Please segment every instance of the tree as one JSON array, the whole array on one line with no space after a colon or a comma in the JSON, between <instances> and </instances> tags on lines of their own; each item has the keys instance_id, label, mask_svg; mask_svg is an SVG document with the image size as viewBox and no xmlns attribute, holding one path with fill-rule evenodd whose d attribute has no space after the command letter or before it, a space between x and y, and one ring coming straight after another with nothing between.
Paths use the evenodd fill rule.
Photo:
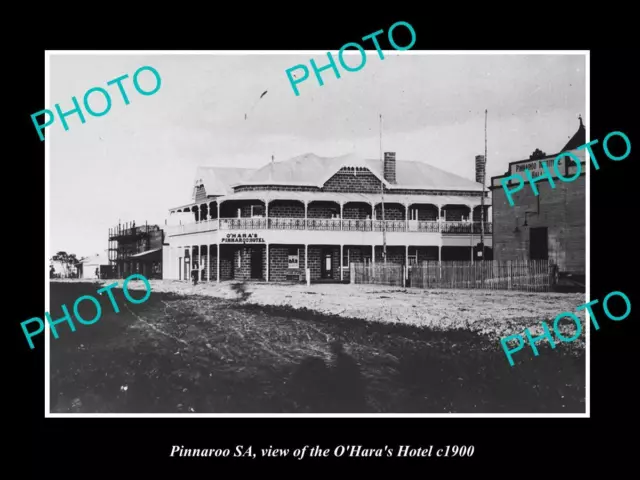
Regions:
<instances>
[{"instance_id":1,"label":"tree","mask_svg":"<svg viewBox=\"0 0 640 480\"><path fill-rule=\"evenodd\" d=\"M60 251L51 257L50 261L56 261L61 263L64 274L67 278L70 274L72 268L76 266L79 262L75 254L69 254L63 251Z\"/></svg>"}]
</instances>

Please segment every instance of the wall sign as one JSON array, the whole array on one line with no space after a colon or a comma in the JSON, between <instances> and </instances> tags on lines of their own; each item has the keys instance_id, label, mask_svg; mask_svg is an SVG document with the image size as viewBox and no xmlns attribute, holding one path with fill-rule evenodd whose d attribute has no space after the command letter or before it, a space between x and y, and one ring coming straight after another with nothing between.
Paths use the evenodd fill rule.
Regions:
<instances>
[{"instance_id":1,"label":"wall sign","mask_svg":"<svg viewBox=\"0 0 640 480\"><path fill-rule=\"evenodd\" d=\"M545 163L549 171L553 173L555 157L554 158L538 160L533 160L529 162L513 165L511 169L512 173L520 173L526 170L530 171L533 178L537 177L543 174L544 172L542 164ZM564 171L565 163L565 159L563 156L558 162L558 168L560 171Z\"/></svg>"},{"instance_id":2,"label":"wall sign","mask_svg":"<svg viewBox=\"0 0 640 480\"><path fill-rule=\"evenodd\" d=\"M524 182L529 182L524 170L528 170L532 178L536 178L546 174L542 164L544 163L552 178L559 178L555 168L554 167L555 157L542 159L530 160L525 162L511 163L509 169L509 173L498 177L494 177L492 185L498 187L502 185L501 182L507 176L520 176ZM574 161L569 158L562 156L558 162L558 171L564 176L573 176L576 172L578 168ZM581 160L581 164L585 166L584 157L584 151L577 151L573 150L572 153ZM518 184L519 182L510 179L507 184L511 185Z\"/></svg>"},{"instance_id":3,"label":"wall sign","mask_svg":"<svg viewBox=\"0 0 640 480\"><path fill-rule=\"evenodd\" d=\"M297 255L288 255L288 268L291 269L295 269L299 268L299 256Z\"/></svg>"},{"instance_id":4,"label":"wall sign","mask_svg":"<svg viewBox=\"0 0 640 480\"><path fill-rule=\"evenodd\" d=\"M228 233L225 237L221 239L221 243L234 243L238 244L255 243L266 243L262 237L259 237L257 233L244 233L240 234L232 233Z\"/></svg>"}]
</instances>

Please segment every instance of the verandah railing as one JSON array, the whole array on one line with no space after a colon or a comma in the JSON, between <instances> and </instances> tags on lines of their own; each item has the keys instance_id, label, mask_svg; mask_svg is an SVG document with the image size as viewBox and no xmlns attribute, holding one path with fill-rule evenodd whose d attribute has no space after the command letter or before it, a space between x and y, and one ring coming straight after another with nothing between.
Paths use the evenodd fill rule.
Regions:
<instances>
[{"instance_id":1,"label":"verandah railing","mask_svg":"<svg viewBox=\"0 0 640 480\"><path fill-rule=\"evenodd\" d=\"M254 218L230 218L210 219L174 226L165 227L168 234L172 235L203 232L217 230L260 230L264 229L285 230L351 231L374 232L382 232L385 228L387 232L410 232L456 234L481 234L481 222L443 221L424 221L386 220L383 224L382 220L350 219L285 218L274 217L270 218L256 217ZM492 234L492 226L491 222L485 222L484 234Z\"/></svg>"},{"instance_id":2,"label":"verandah railing","mask_svg":"<svg viewBox=\"0 0 640 480\"><path fill-rule=\"evenodd\" d=\"M359 219L286 218L274 217L266 218L261 217L257 218L220 218L220 230L249 229L266 229L305 230L315 230L332 231L336 230L351 231L373 231L380 232L384 230L391 232L406 232L404 231L443 233L467 233L481 234L481 222L443 221L429 221L381 220ZM492 222L485 222L485 233L492 234Z\"/></svg>"}]
</instances>

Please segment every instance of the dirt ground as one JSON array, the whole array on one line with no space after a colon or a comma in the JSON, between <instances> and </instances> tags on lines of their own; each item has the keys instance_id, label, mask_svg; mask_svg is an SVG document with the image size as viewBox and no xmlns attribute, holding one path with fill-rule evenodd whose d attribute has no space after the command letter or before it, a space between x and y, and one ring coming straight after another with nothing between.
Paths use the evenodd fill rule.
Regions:
<instances>
[{"instance_id":1,"label":"dirt ground","mask_svg":"<svg viewBox=\"0 0 640 480\"><path fill-rule=\"evenodd\" d=\"M497 339L529 329L534 336L542 334L541 322L545 320L551 329L555 316L562 312L574 312L582 321L583 333L571 346L584 349L584 311L575 313L575 308L586 302L584 294L510 292L506 291L458 290L428 290L379 286L374 285L324 284L301 285L246 282L199 283L196 287L185 281L159 280L149 280L153 292L169 292L184 295L201 295L230 300L236 300L242 296L244 303L266 306L282 306L311 311L317 313L387 323L399 323L441 330L462 329L479 333ZM576 327L566 318L560 324L561 331L568 337L574 336ZM132 290L145 288L142 282L134 281L129 285ZM101 281L105 285L116 281Z\"/></svg>"},{"instance_id":2,"label":"dirt ground","mask_svg":"<svg viewBox=\"0 0 640 480\"><path fill-rule=\"evenodd\" d=\"M498 340L501 336L516 333L584 303L581 295L504 293L469 291L424 291L348 285L201 284L194 287L184 282L152 281L152 298L138 306L126 301L121 289L114 293L121 312L114 313L107 298L101 298L103 317L92 326L77 325L77 332L66 331L51 341L51 412L116 413L352 413L579 413L585 410L585 359L583 343L560 344L554 349L539 345L540 356L534 357L529 347L515 355L516 366L510 367ZM57 319L61 303L71 307L79 295L94 295L100 284L75 281L51 282L51 314ZM87 319L96 315L89 301L79 310ZM141 297L142 282L129 284L133 297Z\"/></svg>"}]
</instances>

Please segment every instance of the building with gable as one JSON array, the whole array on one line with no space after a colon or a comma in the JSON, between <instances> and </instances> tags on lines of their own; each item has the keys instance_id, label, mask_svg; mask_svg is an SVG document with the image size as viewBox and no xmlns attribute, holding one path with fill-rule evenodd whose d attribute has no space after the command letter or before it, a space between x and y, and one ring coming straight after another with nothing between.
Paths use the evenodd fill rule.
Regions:
<instances>
[{"instance_id":1,"label":"building with gable","mask_svg":"<svg viewBox=\"0 0 640 480\"><path fill-rule=\"evenodd\" d=\"M494 258L501 261L530 260L548 260L557 267L559 275L564 278L571 277L583 286L585 274L586 230L586 165L585 149L577 149L586 143L586 132L581 116L578 129L567 143L556 153L550 154L537 150L527 159L510 162L508 171L503 175L492 178L491 185L492 194ZM524 181L524 188L512 194L514 205L510 206L501 182L505 177L519 175ZM566 155L558 161L558 170L564 178L573 180L567 183L558 178L554 165L555 158L563 152L570 152L580 159L580 167ZM524 172L530 170L539 194L535 195ZM539 178L545 173L541 163L545 163L551 175L551 181L547 178ZM514 190L517 182L510 180L509 184Z\"/></svg>"},{"instance_id":2,"label":"building with gable","mask_svg":"<svg viewBox=\"0 0 640 480\"><path fill-rule=\"evenodd\" d=\"M78 265L78 270L79 278L90 279L108 278L111 273L109 259L106 251L102 253L97 253L91 256L81 259Z\"/></svg>"},{"instance_id":3,"label":"building with gable","mask_svg":"<svg viewBox=\"0 0 640 480\"><path fill-rule=\"evenodd\" d=\"M272 162L259 169L198 167L191 202L171 209L165 230L168 246L163 249L163 278L189 280L195 264L202 281L246 280L281 281L304 281L307 267L312 281L348 281L350 263L367 263L382 262L385 243L387 262L410 265L427 260L474 260L474 248L480 240L483 185L420 162L396 160L394 152L386 152L383 161L362 158L352 155L329 158L306 154L281 162ZM491 204L488 189L484 189L485 259L491 256L491 222L487 221Z\"/></svg>"}]
</instances>

